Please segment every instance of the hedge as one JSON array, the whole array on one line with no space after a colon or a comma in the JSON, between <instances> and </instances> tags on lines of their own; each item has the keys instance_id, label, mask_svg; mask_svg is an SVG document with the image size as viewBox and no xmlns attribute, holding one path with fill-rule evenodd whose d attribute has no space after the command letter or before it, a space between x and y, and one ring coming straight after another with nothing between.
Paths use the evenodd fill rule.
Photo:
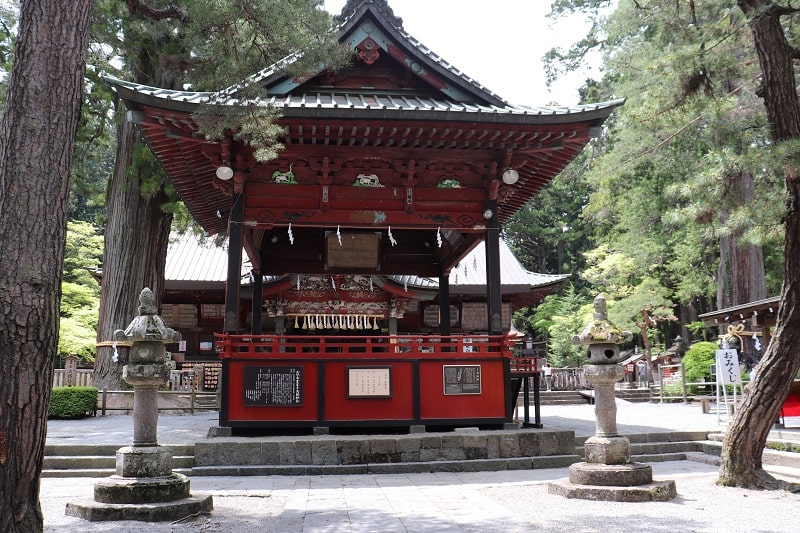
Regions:
<instances>
[{"instance_id":1,"label":"hedge","mask_svg":"<svg viewBox=\"0 0 800 533\"><path fill-rule=\"evenodd\" d=\"M98 389L94 387L71 387L53 387L48 414L48 418L73 419L95 414L97 409L98 393Z\"/></svg>"}]
</instances>

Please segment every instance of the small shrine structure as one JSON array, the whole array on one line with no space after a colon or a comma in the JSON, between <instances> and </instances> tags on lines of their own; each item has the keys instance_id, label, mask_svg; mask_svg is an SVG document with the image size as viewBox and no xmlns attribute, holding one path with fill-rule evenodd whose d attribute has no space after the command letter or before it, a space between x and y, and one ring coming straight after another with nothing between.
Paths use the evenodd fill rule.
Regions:
<instances>
[{"instance_id":1,"label":"small shrine structure","mask_svg":"<svg viewBox=\"0 0 800 533\"><path fill-rule=\"evenodd\" d=\"M210 105L235 106L238 86L215 93L159 89L118 80L109 80L197 222L210 234L227 231L229 238L228 272L222 335L217 343L222 361L220 426L236 430L270 427L501 425L512 417L511 348L502 326L500 227L568 164L599 131L603 123L622 101L567 107L524 107L511 105L434 54L406 32L385 0L349 0L338 18L339 41L353 50L353 64L337 73L324 68L301 78L288 77L281 64L270 66L242 83L260 88L263 104L279 110L283 149L277 159L261 163L255 159L253 148L231 131L221 139L209 141L199 134L195 112L208 113ZM345 276L367 282L373 275L438 279L437 332L402 336L389 325L386 334L374 329L376 321L389 323L403 311L398 307L365 309L358 319L330 298L302 319L263 282L265 276L286 277L286 287L306 280L340 288ZM486 295L485 329L466 335L452 333L450 273L481 241L485 247ZM241 251L246 250L254 273L251 329L244 330L241 306ZM283 326L266 335L260 328L264 298L275 297L274 316L283 318ZM330 333L353 321L372 324L371 336L364 328L349 335ZM302 334L287 334L294 326L296 316ZM391 289L402 299L406 284Z\"/></svg>"}]
</instances>

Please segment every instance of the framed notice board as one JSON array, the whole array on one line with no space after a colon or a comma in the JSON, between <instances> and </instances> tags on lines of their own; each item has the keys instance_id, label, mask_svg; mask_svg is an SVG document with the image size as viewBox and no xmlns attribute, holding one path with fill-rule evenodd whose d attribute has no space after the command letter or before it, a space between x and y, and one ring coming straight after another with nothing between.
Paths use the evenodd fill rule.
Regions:
<instances>
[{"instance_id":1,"label":"framed notice board","mask_svg":"<svg viewBox=\"0 0 800 533\"><path fill-rule=\"evenodd\" d=\"M347 382L346 387L348 398L392 398L391 375L391 366L381 367L369 366L371 367L348 367L346 375Z\"/></svg>"},{"instance_id":2,"label":"framed notice board","mask_svg":"<svg viewBox=\"0 0 800 533\"><path fill-rule=\"evenodd\" d=\"M278 366L244 366L244 406L302 406L302 367Z\"/></svg>"},{"instance_id":3,"label":"framed notice board","mask_svg":"<svg viewBox=\"0 0 800 533\"><path fill-rule=\"evenodd\" d=\"M456 395L481 394L481 365L443 365L444 395Z\"/></svg>"}]
</instances>

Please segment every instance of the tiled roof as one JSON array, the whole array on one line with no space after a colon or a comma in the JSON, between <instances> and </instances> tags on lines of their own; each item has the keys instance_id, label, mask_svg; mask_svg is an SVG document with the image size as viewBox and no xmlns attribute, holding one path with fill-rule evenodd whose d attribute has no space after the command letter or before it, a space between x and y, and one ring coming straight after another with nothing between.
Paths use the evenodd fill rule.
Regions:
<instances>
[{"instance_id":1,"label":"tiled roof","mask_svg":"<svg viewBox=\"0 0 800 533\"><path fill-rule=\"evenodd\" d=\"M302 116L315 116L324 117L327 111L338 113L348 109L351 113L366 112L373 114L376 110L394 114L392 118L413 119L456 119L490 121L536 123L538 119L547 124L558 124L561 117L567 122L605 118L609 110L622 105L625 100L616 100L594 104L567 106L501 106L466 103L429 97L391 95L374 91L342 93L333 92L308 92L269 97L256 101L260 105L270 105L281 110L285 117ZM242 105L242 101L229 98L223 94L228 90L217 93L170 90L152 87L107 77L108 82L119 89L131 91L130 96L137 95L141 98L172 103L171 108L180 109L180 104L187 104L185 111L194 111L198 104L211 104L233 106Z\"/></svg>"},{"instance_id":2,"label":"tiled roof","mask_svg":"<svg viewBox=\"0 0 800 533\"><path fill-rule=\"evenodd\" d=\"M227 240L223 246L217 246L212 239L201 239L190 233L182 235L173 235L168 249L165 270L165 277L167 284L176 287L189 287L193 284L224 284L227 276ZM526 292L532 288L546 286L563 281L569 275L549 275L530 272L524 269L505 242L500 240L501 284L505 293ZM478 293L485 291L486 279L486 269L485 246L482 241L453 270L450 275L451 293L457 294ZM438 279L415 276L393 276L389 279L400 285L418 289L437 290L439 285ZM245 253L241 272L243 281L249 281L251 264Z\"/></svg>"},{"instance_id":3,"label":"tiled roof","mask_svg":"<svg viewBox=\"0 0 800 533\"><path fill-rule=\"evenodd\" d=\"M507 294L528 291L532 288L552 285L567 279L570 275L553 275L530 272L523 267L505 242L500 240L500 272L502 291ZM481 242L452 270L449 276L450 293L455 294L465 294L484 293L487 281L485 243ZM413 276L392 276L392 280L401 285L421 289L438 289L439 284L438 279Z\"/></svg>"},{"instance_id":4,"label":"tiled roof","mask_svg":"<svg viewBox=\"0 0 800 533\"><path fill-rule=\"evenodd\" d=\"M227 241L221 246L216 245L213 238L201 239L191 233L187 233L182 235L172 234L168 248L165 269L165 282L220 282L224 284L227 278L228 250ZM242 278L249 277L250 273L250 260L243 251L242 271Z\"/></svg>"}]
</instances>

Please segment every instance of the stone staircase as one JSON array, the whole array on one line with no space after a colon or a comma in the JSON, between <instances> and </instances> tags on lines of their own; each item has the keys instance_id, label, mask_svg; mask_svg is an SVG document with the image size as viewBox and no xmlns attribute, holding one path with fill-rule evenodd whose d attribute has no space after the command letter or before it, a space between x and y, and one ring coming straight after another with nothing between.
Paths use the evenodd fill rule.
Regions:
<instances>
[{"instance_id":1,"label":"stone staircase","mask_svg":"<svg viewBox=\"0 0 800 533\"><path fill-rule=\"evenodd\" d=\"M639 389L623 389L625 388L615 390L615 397L624 400L631 402L650 402L653 397L650 390L645 388Z\"/></svg>"},{"instance_id":2,"label":"stone staircase","mask_svg":"<svg viewBox=\"0 0 800 533\"><path fill-rule=\"evenodd\" d=\"M594 403L594 390L569 391L540 391L540 405L570 405L590 403ZM631 402L650 402L652 397L649 389L619 389L615 391L615 396L620 399ZM518 404L521 405L522 399L521 392L518 398ZM533 403L533 395L531 392L531 403Z\"/></svg>"},{"instance_id":3,"label":"stone staircase","mask_svg":"<svg viewBox=\"0 0 800 533\"><path fill-rule=\"evenodd\" d=\"M565 405L584 404L589 403L589 399L579 391L540 391L540 405ZM533 392L530 395L531 406L533 403ZM520 394L517 401L522 402L522 394Z\"/></svg>"},{"instance_id":4,"label":"stone staircase","mask_svg":"<svg viewBox=\"0 0 800 533\"><path fill-rule=\"evenodd\" d=\"M709 436L708 432L702 431L687 431L683 432L652 433L648 434L628 434L624 435L630 442L631 462L654 462L675 461L691 459L696 455L705 453L707 443ZM588 437L576 437L576 452L580 457L584 457L584 444Z\"/></svg>"},{"instance_id":5,"label":"stone staircase","mask_svg":"<svg viewBox=\"0 0 800 533\"><path fill-rule=\"evenodd\" d=\"M46 445L41 477L106 477L116 473L116 451L123 446L115 445L88 445L72 444L60 445ZM194 445L168 445L173 454L172 467L174 472L189 475L194 464Z\"/></svg>"}]
</instances>

